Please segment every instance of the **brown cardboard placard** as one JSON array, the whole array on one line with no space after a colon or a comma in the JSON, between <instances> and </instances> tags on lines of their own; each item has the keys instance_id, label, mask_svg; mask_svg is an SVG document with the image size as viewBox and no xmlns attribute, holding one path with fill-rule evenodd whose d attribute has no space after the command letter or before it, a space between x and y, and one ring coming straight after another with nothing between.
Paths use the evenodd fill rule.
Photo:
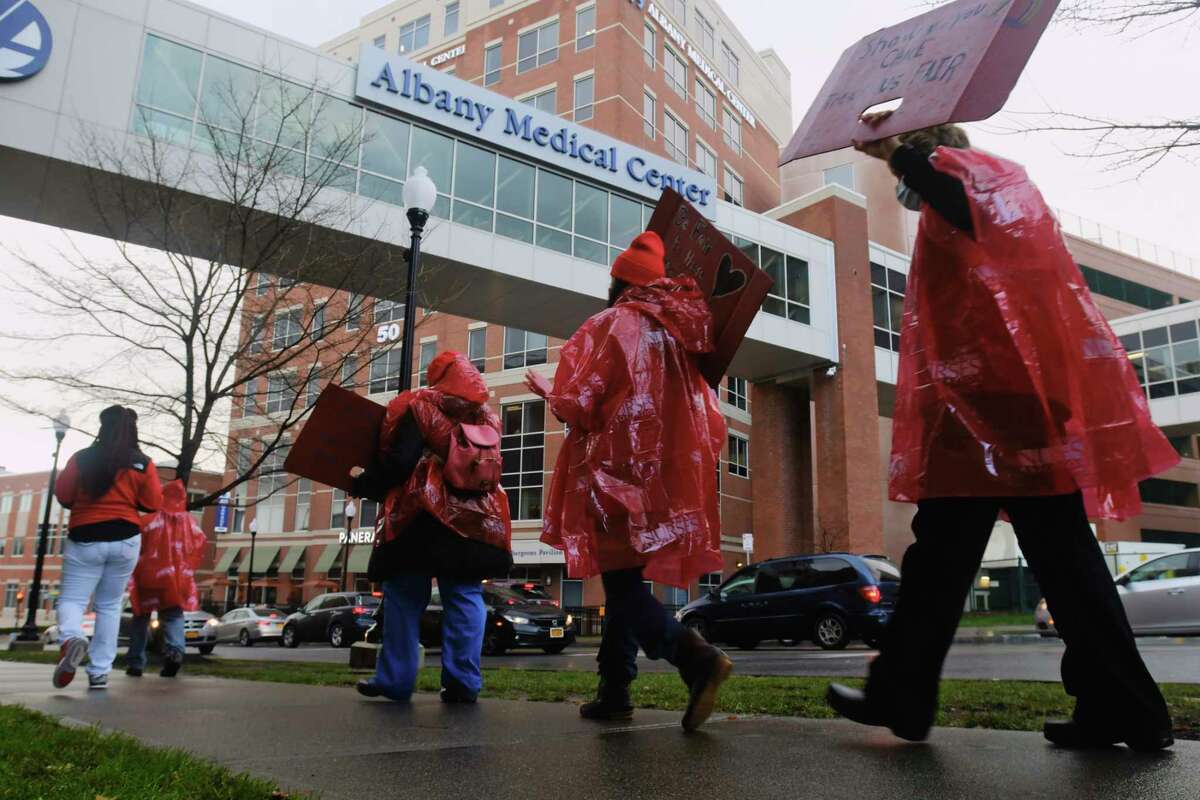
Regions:
<instances>
[{"instance_id":1,"label":"brown cardboard placard","mask_svg":"<svg viewBox=\"0 0 1200 800\"><path fill-rule=\"evenodd\" d=\"M965 122L989 118L1002 108L1058 6L1060 0L958 0L865 37L845 51L782 154L781 166L794 160L851 146L853 139L879 139L950 122ZM870 129L858 122L863 111L902 98L902 102L889 119Z\"/></svg>"},{"instance_id":2,"label":"brown cardboard placard","mask_svg":"<svg viewBox=\"0 0 1200 800\"><path fill-rule=\"evenodd\" d=\"M694 278L707 298L713 317L715 336L715 351L701 358L700 363L702 374L714 389L719 386L739 346L774 282L700 212L674 190L665 189L646 229L658 233L664 243L667 275L674 277L686 276Z\"/></svg>"},{"instance_id":3,"label":"brown cardboard placard","mask_svg":"<svg viewBox=\"0 0 1200 800\"><path fill-rule=\"evenodd\" d=\"M351 471L356 467L367 468L374 460L378 445L380 428L386 411L384 407L353 392L331 383L320 395L311 414L289 452L284 465L285 471L328 485L349 491L352 487Z\"/></svg>"}]
</instances>

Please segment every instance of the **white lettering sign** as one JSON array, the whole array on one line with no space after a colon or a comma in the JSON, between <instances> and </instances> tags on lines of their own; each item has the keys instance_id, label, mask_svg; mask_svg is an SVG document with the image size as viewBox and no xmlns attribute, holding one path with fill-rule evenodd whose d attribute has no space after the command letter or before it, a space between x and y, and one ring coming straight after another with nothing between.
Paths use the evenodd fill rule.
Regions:
<instances>
[{"instance_id":1,"label":"white lettering sign","mask_svg":"<svg viewBox=\"0 0 1200 800\"><path fill-rule=\"evenodd\" d=\"M434 56L426 62L429 66L436 66L457 58L465 54L467 45L463 44Z\"/></svg>"},{"instance_id":2,"label":"white lettering sign","mask_svg":"<svg viewBox=\"0 0 1200 800\"><path fill-rule=\"evenodd\" d=\"M372 528L365 528L348 532L343 531L339 533L339 544L373 544L375 540L375 530Z\"/></svg>"},{"instance_id":3,"label":"white lettering sign","mask_svg":"<svg viewBox=\"0 0 1200 800\"><path fill-rule=\"evenodd\" d=\"M377 330L377 343L385 343L395 341L401 338L402 329L399 323L381 324Z\"/></svg>"}]
</instances>

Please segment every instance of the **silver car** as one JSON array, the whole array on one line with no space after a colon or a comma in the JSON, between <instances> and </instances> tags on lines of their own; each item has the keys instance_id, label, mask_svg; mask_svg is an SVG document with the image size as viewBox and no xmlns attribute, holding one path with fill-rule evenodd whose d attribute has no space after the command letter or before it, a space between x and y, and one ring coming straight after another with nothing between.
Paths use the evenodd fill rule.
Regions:
<instances>
[{"instance_id":1,"label":"silver car","mask_svg":"<svg viewBox=\"0 0 1200 800\"><path fill-rule=\"evenodd\" d=\"M244 647L249 647L258 642L278 640L282 634L283 624L286 615L278 609L266 606L256 606L235 609L227 613L218 620L215 640L219 643L228 643L235 642Z\"/></svg>"},{"instance_id":2,"label":"silver car","mask_svg":"<svg viewBox=\"0 0 1200 800\"><path fill-rule=\"evenodd\" d=\"M1117 590L1135 634L1140 636L1155 635L1200 635L1200 548L1192 548L1163 555L1146 562L1115 579ZM1043 635L1054 636L1056 632L1052 616L1043 598L1035 613L1035 625Z\"/></svg>"}]
</instances>

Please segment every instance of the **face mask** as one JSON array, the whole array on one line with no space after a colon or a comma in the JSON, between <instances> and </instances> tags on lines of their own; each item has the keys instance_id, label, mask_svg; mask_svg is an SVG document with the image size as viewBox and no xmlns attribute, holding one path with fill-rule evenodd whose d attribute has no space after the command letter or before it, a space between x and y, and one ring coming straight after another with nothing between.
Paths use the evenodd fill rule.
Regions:
<instances>
[{"instance_id":1,"label":"face mask","mask_svg":"<svg viewBox=\"0 0 1200 800\"><path fill-rule=\"evenodd\" d=\"M905 182L901 178L896 187L896 197L899 203L905 208L912 211L920 211L924 201L918 193L907 186Z\"/></svg>"}]
</instances>

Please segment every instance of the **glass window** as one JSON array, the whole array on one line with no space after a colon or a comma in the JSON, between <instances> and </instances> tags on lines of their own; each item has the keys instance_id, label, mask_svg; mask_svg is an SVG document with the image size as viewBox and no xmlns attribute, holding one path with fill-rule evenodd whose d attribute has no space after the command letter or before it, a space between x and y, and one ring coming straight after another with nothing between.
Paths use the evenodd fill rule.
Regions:
<instances>
[{"instance_id":1,"label":"glass window","mask_svg":"<svg viewBox=\"0 0 1200 800\"><path fill-rule=\"evenodd\" d=\"M611 198L611 208L609 238L610 243L616 247L623 248L627 247L637 235L643 231L641 216L641 204L615 194Z\"/></svg>"},{"instance_id":2,"label":"glass window","mask_svg":"<svg viewBox=\"0 0 1200 800\"><path fill-rule=\"evenodd\" d=\"M657 121L656 108L656 98L646 90L643 97L643 112L644 124L643 128L645 137L651 140L656 138Z\"/></svg>"},{"instance_id":3,"label":"glass window","mask_svg":"<svg viewBox=\"0 0 1200 800\"><path fill-rule=\"evenodd\" d=\"M697 111L702 119L711 127L716 128L716 99L714 94L708 90L701 80L697 79L695 82L695 100Z\"/></svg>"},{"instance_id":4,"label":"glass window","mask_svg":"<svg viewBox=\"0 0 1200 800\"><path fill-rule=\"evenodd\" d=\"M249 327L249 331L248 342L246 350L247 354L257 354L262 352L263 346L263 338L265 327L265 315L258 314L253 317Z\"/></svg>"},{"instance_id":5,"label":"glass window","mask_svg":"<svg viewBox=\"0 0 1200 800\"><path fill-rule=\"evenodd\" d=\"M430 36L431 15L426 15L418 19L404 24L399 28L399 54L410 53L421 49L428 45Z\"/></svg>"},{"instance_id":6,"label":"glass window","mask_svg":"<svg viewBox=\"0 0 1200 800\"><path fill-rule=\"evenodd\" d=\"M532 401L503 407L501 451L502 461L502 484L509 498L511 517L515 520L536 520L542 516L542 491L544 479L544 429L545 405L543 401Z\"/></svg>"},{"instance_id":7,"label":"glass window","mask_svg":"<svg viewBox=\"0 0 1200 800\"><path fill-rule=\"evenodd\" d=\"M864 558L863 560L870 570L875 580L880 583L899 583L901 580L901 572L895 565L887 561L875 558Z\"/></svg>"},{"instance_id":8,"label":"glass window","mask_svg":"<svg viewBox=\"0 0 1200 800\"><path fill-rule=\"evenodd\" d=\"M272 145L290 148L302 148L309 128L313 94L310 90L296 84L264 76L259 96L258 115L255 131L256 138ZM282 168L295 171L297 164L285 164ZM303 170L303 158L299 156L298 167Z\"/></svg>"},{"instance_id":9,"label":"glass window","mask_svg":"<svg viewBox=\"0 0 1200 800\"><path fill-rule=\"evenodd\" d=\"M484 85L489 86L499 82L501 73L502 59L502 43L499 42L486 48L485 52Z\"/></svg>"},{"instance_id":10,"label":"glass window","mask_svg":"<svg viewBox=\"0 0 1200 800\"><path fill-rule=\"evenodd\" d=\"M660 5L672 15L675 17L682 27L686 28L687 18L687 7L686 0L661 0Z\"/></svg>"},{"instance_id":11,"label":"glass window","mask_svg":"<svg viewBox=\"0 0 1200 800\"><path fill-rule=\"evenodd\" d=\"M535 168L530 165L501 156L498 165L498 182L496 202L497 210L528 219L532 219L534 215L534 198Z\"/></svg>"},{"instance_id":12,"label":"glass window","mask_svg":"<svg viewBox=\"0 0 1200 800\"><path fill-rule=\"evenodd\" d=\"M562 607L568 609L583 608L583 580L565 579L561 582L562 600Z\"/></svg>"},{"instance_id":13,"label":"glass window","mask_svg":"<svg viewBox=\"0 0 1200 800\"><path fill-rule=\"evenodd\" d=\"M577 183L575 189L575 233L605 242L608 229L608 192L583 183Z\"/></svg>"},{"instance_id":14,"label":"glass window","mask_svg":"<svg viewBox=\"0 0 1200 800\"><path fill-rule=\"evenodd\" d=\"M1194 577L1200 574L1200 570L1195 569L1195 559L1187 552L1158 558L1129 571L1128 583L1139 583L1152 581Z\"/></svg>"},{"instance_id":15,"label":"glass window","mask_svg":"<svg viewBox=\"0 0 1200 800\"><path fill-rule=\"evenodd\" d=\"M444 26L444 35L447 36L457 33L459 26L460 5L459 2L448 3L445 9Z\"/></svg>"},{"instance_id":16,"label":"glass window","mask_svg":"<svg viewBox=\"0 0 1200 800\"><path fill-rule=\"evenodd\" d=\"M859 577L858 573L852 565L844 559L832 557L817 557L808 562L808 569L805 575L805 588L813 588L838 585L857 581Z\"/></svg>"},{"instance_id":17,"label":"glass window","mask_svg":"<svg viewBox=\"0 0 1200 800\"><path fill-rule=\"evenodd\" d=\"M663 134L668 156L677 163L686 166L688 162L688 133L687 128L668 111L664 111Z\"/></svg>"},{"instance_id":18,"label":"glass window","mask_svg":"<svg viewBox=\"0 0 1200 800\"><path fill-rule=\"evenodd\" d=\"M701 48L706 53L710 55L714 55L715 39L715 31L713 25L708 21L704 15L697 10L696 16L697 26Z\"/></svg>"},{"instance_id":19,"label":"glass window","mask_svg":"<svg viewBox=\"0 0 1200 800\"><path fill-rule=\"evenodd\" d=\"M355 330L359 327L362 313L366 299L364 295L353 293L349 293L347 303L346 319L345 320L347 330Z\"/></svg>"},{"instance_id":20,"label":"glass window","mask_svg":"<svg viewBox=\"0 0 1200 800\"><path fill-rule=\"evenodd\" d=\"M574 119L578 122L586 121L592 119L594 112L594 76L589 76L575 80L574 85Z\"/></svg>"},{"instance_id":21,"label":"glass window","mask_svg":"<svg viewBox=\"0 0 1200 800\"><path fill-rule=\"evenodd\" d=\"M424 166L430 178L442 193L447 191L451 184L454 148L454 140L448 137L420 127L413 127L411 141L410 174L418 167Z\"/></svg>"},{"instance_id":22,"label":"glass window","mask_svg":"<svg viewBox=\"0 0 1200 800\"><path fill-rule=\"evenodd\" d=\"M366 117L362 150L362 168L404 181L408 174L407 167L410 131L410 124L384 115L369 112Z\"/></svg>"},{"instance_id":23,"label":"glass window","mask_svg":"<svg viewBox=\"0 0 1200 800\"><path fill-rule=\"evenodd\" d=\"M373 324L377 325L394 322L399 322L404 320L405 312L405 306L403 302L393 300L381 299L377 299L375 303L373 315Z\"/></svg>"},{"instance_id":24,"label":"glass window","mask_svg":"<svg viewBox=\"0 0 1200 800\"><path fill-rule=\"evenodd\" d=\"M456 197L486 206L492 206L495 198L496 164L497 158L495 153L457 141L457 159L454 183L454 193Z\"/></svg>"},{"instance_id":25,"label":"glass window","mask_svg":"<svg viewBox=\"0 0 1200 800\"><path fill-rule=\"evenodd\" d=\"M725 76L733 87L737 87L740 82L740 63L737 56L729 45L723 41L722 44L722 53Z\"/></svg>"},{"instance_id":26,"label":"glass window","mask_svg":"<svg viewBox=\"0 0 1200 800\"><path fill-rule=\"evenodd\" d=\"M557 114L556 88L551 88L544 91L526 98L522 101L542 111L552 114Z\"/></svg>"},{"instance_id":27,"label":"glass window","mask_svg":"<svg viewBox=\"0 0 1200 800\"><path fill-rule=\"evenodd\" d=\"M556 61L558 56L559 24L557 20L546 24L536 29L525 32L518 37L518 57L517 70L518 74Z\"/></svg>"},{"instance_id":28,"label":"glass window","mask_svg":"<svg viewBox=\"0 0 1200 800\"><path fill-rule=\"evenodd\" d=\"M356 354L351 354L346 356L342 364L341 377L341 387L352 390L357 387L358 371L358 359Z\"/></svg>"},{"instance_id":29,"label":"glass window","mask_svg":"<svg viewBox=\"0 0 1200 800\"><path fill-rule=\"evenodd\" d=\"M716 164L716 155L697 140L695 150L696 154L695 165L697 170L707 175L715 177L717 173Z\"/></svg>"},{"instance_id":30,"label":"glass window","mask_svg":"<svg viewBox=\"0 0 1200 800\"><path fill-rule=\"evenodd\" d=\"M744 185L742 179L727 168L726 167L724 175L724 199L739 206L744 206Z\"/></svg>"},{"instance_id":31,"label":"glass window","mask_svg":"<svg viewBox=\"0 0 1200 800\"><path fill-rule=\"evenodd\" d=\"M150 35L145 39L142 68L138 90L138 102L147 106L176 113L191 119L195 110L200 80L202 56L199 51Z\"/></svg>"},{"instance_id":32,"label":"glass window","mask_svg":"<svg viewBox=\"0 0 1200 800\"><path fill-rule=\"evenodd\" d=\"M722 598L753 594L755 590L756 577L759 570L755 567L750 567L737 573L726 582L720 589Z\"/></svg>"},{"instance_id":33,"label":"glass window","mask_svg":"<svg viewBox=\"0 0 1200 800\"><path fill-rule=\"evenodd\" d=\"M741 154L741 125L739 119L726 107L724 115L723 135L727 145L739 155Z\"/></svg>"},{"instance_id":34,"label":"glass window","mask_svg":"<svg viewBox=\"0 0 1200 800\"><path fill-rule=\"evenodd\" d=\"M287 413L294 407L297 399L297 388L294 374L278 374L269 376L266 399L266 412L270 414Z\"/></svg>"},{"instance_id":35,"label":"glass window","mask_svg":"<svg viewBox=\"0 0 1200 800\"><path fill-rule=\"evenodd\" d=\"M469 330L468 353L468 358L478 371L482 373L486 371L486 328L478 328Z\"/></svg>"},{"instance_id":36,"label":"glass window","mask_svg":"<svg viewBox=\"0 0 1200 800\"><path fill-rule=\"evenodd\" d=\"M686 62L670 47L664 45L664 54L663 61L664 73L667 84L673 88L685 100L687 96L686 86L687 76L687 69Z\"/></svg>"},{"instance_id":37,"label":"glass window","mask_svg":"<svg viewBox=\"0 0 1200 800\"><path fill-rule=\"evenodd\" d=\"M252 453L253 441L249 438L237 439L235 465L239 475L243 475L248 474L253 463L253 451Z\"/></svg>"},{"instance_id":38,"label":"glass window","mask_svg":"<svg viewBox=\"0 0 1200 800\"><path fill-rule=\"evenodd\" d=\"M386 35L381 35L376 37L373 41L373 46L379 49L386 49Z\"/></svg>"},{"instance_id":39,"label":"glass window","mask_svg":"<svg viewBox=\"0 0 1200 800\"><path fill-rule=\"evenodd\" d=\"M730 474L748 479L750 470L749 457L749 440L740 436L729 434L728 439L729 458L728 463L728 470Z\"/></svg>"},{"instance_id":40,"label":"glass window","mask_svg":"<svg viewBox=\"0 0 1200 800\"><path fill-rule=\"evenodd\" d=\"M823 170L823 185L829 185L834 184L841 185L851 190L855 190L853 164L848 163Z\"/></svg>"},{"instance_id":41,"label":"glass window","mask_svg":"<svg viewBox=\"0 0 1200 800\"><path fill-rule=\"evenodd\" d=\"M595 46L596 32L596 6L594 5L576 11L576 51L582 51Z\"/></svg>"},{"instance_id":42,"label":"glass window","mask_svg":"<svg viewBox=\"0 0 1200 800\"><path fill-rule=\"evenodd\" d=\"M1194 508L1200 507L1200 497L1197 485L1193 483L1156 478L1151 478L1141 482L1139 486L1141 498L1143 502Z\"/></svg>"},{"instance_id":43,"label":"glass window","mask_svg":"<svg viewBox=\"0 0 1200 800\"><path fill-rule=\"evenodd\" d=\"M211 56L207 59L204 69L204 84L200 98L200 123L231 130L238 134L251 135L254 105L259 85L259 72L241 65ZM231 146L237 147L235 141Z\"/></svg>"},{"instance_id":44,"label":"glass window","mask_svg":"<svg viewBox=\"0 0 1200 800\"><path fill-rule=\"evenodd\" d=\"M743 410L748 410L748 382L743 378L739 378L731 376L727 378L726 397L728 403L738 409Z\"/></svg>"},{"instance_id":45,"label":"glass window","mask_svg":"<svg viewBox=\"0 0 1200 800\"><path fill-rule=\"evenodd\" d=\"M420 353L418 371L418 386L428 386L426 373L429 365L437 354L437 344L435 340L431 342L422 342L420 346Z\"/></svg>"},{"instance_id":46,"label":"glass window","mask_svg":"<svg viewBox=\"0 0 1200 800\"><path fill-rule=\"evenodd\" d=\"M369 385L368 390L370 394L399 391L401 378L401 349L397 347L386 351L377 351L373 354L370 366Z\"/></svg>"},{"instance_id":47,"label":"glass window","mask_svg":"<svg viewBox=\"0 0 1200 800\"><path fill-rule=\"evenodd\" d=\"M489 0L489 8L496 8L502 5L505 0Z\"/></svg>"},{"instance_id":48,"label":"glass window","mask_svg":"<svg viewBox=\"0 0 1200 800\"><path fill-rule=\"evenodd\" d=\"M544 170L538 170L537 222L569 231L571 227L572 191L572 180Z\"/></svg>"},{"instance_id":49,"label":"glass window","mask_svg":"<svg viewBox=\"0 0 1200 800\"><path fill-rule=\"evenodd\" d=\"M363 125L363 109L348 102L322 94L317 96L312 127L312 152L316 156L357 167ZM349 181L353 188L353 175Z\"/></svg>"},{"instance_id":50,"label":"glass window","mask_svg":"<svg viewBox=\"0 0 1200 800\"><path fill-rule=\"evenodd\" d=\"M645 25L643 35L643 49L646 66L652 70L656 68L657 59L656 52L656 33L654 29L648 25Z\"/></svg>"},{"instance_id":51,"label":"glass window","mask_svg":"<svg viewBox=\"0 0 1200 800\"><path fill-rule=\"evenodd\" d=\"M545 335L510 327L505 329L503 369L525 368L547 362L547 339Z\"/></svg>"},{"instance_id":52,"label":"glass window","mask_svg":"<svg viewBox=\"0 0 1200 800\"><path fill-rule=\"evenodd\" d=\"M294 345L299 342L302 336L303 325L302 320L303 308L295 308L282 312L277 312L274 321L272 344L272 350L280 350Z\"/></svg>"},{"instance_id":53,"label":"glass window","mask_svg":"<svg viewBox=\"0 0 1200 800\"><path fill-rule=\"evenodd\" d=\"M312 408L316 403L319 397L321 391L319 367L314 364L309 373L306 383L306 408Z\"/></svg>"},{"instance_id":54,"label":"glass window","mask_svg":"<svg viewBox=\"0 0 1200 800\"><path fill-rule=\"evenodd\" d=\"M314 309L310 331L310 339L315 342L323 338L326 333L325 325L326 311L326 304L322 303Z\"/></svg>"}]
</instances>

